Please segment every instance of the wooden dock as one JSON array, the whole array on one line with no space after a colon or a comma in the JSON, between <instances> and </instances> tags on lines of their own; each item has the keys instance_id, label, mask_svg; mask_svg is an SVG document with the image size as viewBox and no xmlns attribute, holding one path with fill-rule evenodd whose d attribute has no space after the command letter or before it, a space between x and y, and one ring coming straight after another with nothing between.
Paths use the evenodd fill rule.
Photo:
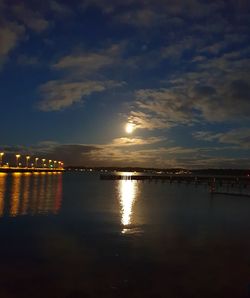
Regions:
<instances>
[{"instance_id":1,"label":"wooden dock","mask_svg":"<svg viewBox=\"0 0 250 298\"><path fill-rule=\"evenodd\" d=\"M107 174L100 174L100 179L103 180L129 180L146 181L144 180L151 181L160 181L165 182L163 181L182 183L180 182L191 183L215 183L221 185L225 184L238 185L236 184L250 185L250 177L244 176L238 176L240 177L232 176L225 176L217 175L219 176L199 175L200 176L194 175L136 175L138 174L132 175Z\"/></svg>"},{"instance_id":2,"label":"wooden dock","mask_svg":"<svg viewBox=\"0 0 250 298\"><path fill-rule=\"evenodd\" d=\"M245 193L229 192L223 192L216 191L212 192L209 192L213 195L222 195L241 197L250 197L250 193Z\"/></svg>"},{"instance_id":3,"label":"wooden dock","mask_svg":"<svg viewBox=\"0 0 250 298\"><path fill-rule=\"evenodd\" d=\"M225 195L246 197L250 197L250 177L246 176L226 176L220 175L216 176L202 175L157 175L129 175L107 174L100 174L100 180L124 180L141 181L155 182L155 183L159 182L163 183L166 182L170 183L187 184L199 185L200 184L207 185L209 191L211 195Z\"/></svg>"}]
</instances>

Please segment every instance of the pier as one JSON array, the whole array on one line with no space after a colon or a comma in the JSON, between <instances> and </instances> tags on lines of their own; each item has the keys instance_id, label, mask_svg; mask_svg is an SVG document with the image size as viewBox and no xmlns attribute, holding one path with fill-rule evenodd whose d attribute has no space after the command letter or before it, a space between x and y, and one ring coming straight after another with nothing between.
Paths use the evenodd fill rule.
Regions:
<instances>
[{"instance_id":1,"label":"pier","mask_svg":"<svg viewBox=\"0 0 250 298\"><path fill-rule=\"evenodd\" d=\"M54 160L41 157L36 157L28 155L14 154L7 154L7 158L4 158L6 154L5 152L0 152L0 173L16 173L14 172L21 173L27 173L55 172L63 172L64 170L64 163L61 161Z\"/></svg>"},{"instance_id":2,"label":"pier","mask_svg":"<svg viewBox=\"0 0 250 298\"><path fill-rule=\"evenodd\" d=\"M222 195L241 196L250 197L250 176L233 176L219 175L215 176L207 175L194 175L190 174L186 175L145 175L133 174L129 175L107 174L100 174L100 180L121 180L144 181L157 183L158 182L164 183L167 182L171 184L174 183L178 183L198 185L202 184L209 186L209 192L213 195Z\"/></svg>"},{"instance_id":3,"label":"pier","mask_svg":"<svg viewBox=\"0 0 250 298\"><path fill-rule=\"evenodd\" d=\"M0 173L37 173L58 172L62 172L65 170L62 168L22 168L12 167L6 168L2 167L1 169L0 167Z\"/></svg>"},{"instance_id":4,"label":"pier","mask_svg":"<svg viewBox=\"0 0 250 298\"><path fill-rule=\"evenodd\" d=\"M182 183L180 182L187 183L208 183L215 182L221 184L236 184L234 185L241 183L250 185L250 177L246 176L228 176L216 175L218 176L212 175L214 176L206 175L177 175L171 174L173 175L144 175L134 174L128 175L108 174L100 174L100 179L103 180L131 180L146 181L144 180L151 181L160 181L165 182L163 181Z\"/></svg>"}]
</instances>

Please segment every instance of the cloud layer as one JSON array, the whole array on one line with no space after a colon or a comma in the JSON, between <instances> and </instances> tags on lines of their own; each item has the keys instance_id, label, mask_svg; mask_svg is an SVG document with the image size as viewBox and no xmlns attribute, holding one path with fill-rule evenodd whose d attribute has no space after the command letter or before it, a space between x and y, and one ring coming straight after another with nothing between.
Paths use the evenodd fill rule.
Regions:
<instances>
[{"instance_id":1,"label":"cloud layer","mask_svg":"<svg viewBox=\"0 0 250 298\"><path fill-rule=\"evenodd\" d=\"M41 131L42 138L54 140L33 145L29 149L25 146L4 146L5 152L27 152L64 159L68 164L97 165L126 165L129 161L130 165L164 167L210 167L219 166L236 167L249 165L247 158L250 147L249 137L250 117L250 8L249 1L218 0L212 1L195 0L189 1L165 0L85 0L73 2L65 1L14 1L0 0L0 59L2 106L18 123L18 128L10 124L3 132L3 143L15 143L10 136L17 138L22 134L26 144L37 141L34 131ZM119 128L131 121L136 129L132 137ZM6 118L3 114L1 126L6 128Z\"/></svg>"}]
</instances>

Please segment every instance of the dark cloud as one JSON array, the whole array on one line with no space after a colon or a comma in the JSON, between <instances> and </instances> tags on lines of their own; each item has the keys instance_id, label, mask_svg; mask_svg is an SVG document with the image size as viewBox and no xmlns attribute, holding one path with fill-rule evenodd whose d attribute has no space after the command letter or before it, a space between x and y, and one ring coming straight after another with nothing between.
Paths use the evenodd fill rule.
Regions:
<instances>
[{"instance_id":1,"label":"dark cloud","mask_svg":"<svg viewBox=\"0 0 250 298\"><path fill-rule=\"evenodd\" d=\"M48 160L50 159L59 161L63 161L67 165L76 165L88 163L90 160L88 156L91 152L95 152L95 155L101 149L97 146L93 145L69 144L59 144L55 142L42 142L36 145L24 146L1 146L2 150L6 154L5 160L10 162L10 164L15 164L16 160L15 159L15 154L21 154L20 162L25 162L25 156L30 154L31 158L31 162L33 162L35 157L37 157L40 159L44 158Z\"/></svg>"},{"instance_id":2,"label":"dark cloud","mask_svg":"<svg viewBox=\"0 0 250 298\"><path fill-rule=\"evenodd\" d=\"M98 153L101 149L98 146L92 145L68 144L65 144L61 145L59 144L54 146L47 156L47 158L51 158L58 160L63 160L66 165L80 165L89 164L90 161L88 156L93 152L98 155Z\"/></svg>"},{"instance_id":3,"label":"dark cloud","mask_svg":"<svg viewBox=\"0 0 250 298\"><path fill-rule=\"evenodd\" d=\"M194 96L201 97L210 97L216 95L216 91L213 87L204 85L199 85L195 86L193 90Z\"/></svg>"},{"instance_id":4,"label":"dark cloud","mask_svg":"<svg viewBox=\"0 0 250 298\"><path fill-rule=\"evenodd\" d=\"M235 80L230 83L228 91L228 96L230 96L234 98L237 98L241 100L250 100L250 82L243 80Z\"/></svg>"}]
</instances>

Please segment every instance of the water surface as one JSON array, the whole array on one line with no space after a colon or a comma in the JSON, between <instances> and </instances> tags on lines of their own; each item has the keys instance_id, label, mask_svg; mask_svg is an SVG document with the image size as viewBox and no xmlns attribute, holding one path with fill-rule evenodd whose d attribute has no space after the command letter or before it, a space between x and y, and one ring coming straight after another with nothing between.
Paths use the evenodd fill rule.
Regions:
<instances>
[{"instance_id":1,"label":"water surface","mask_svg":"<svg viewBox=\"0 0 250 298\"><path fill-rule=\"evenodd\" d=\"M206 185L195 186L191 185L147 182L129 180L111 181L100 180L97 173L50 173L45 174L0 174L0 233L1 237L0 256L0 298L33 297L170 297L247 297L250 274L250 220L249 216L250 202L248 198L220 196L211 197Z\"/></svg>"}]
</instances>

